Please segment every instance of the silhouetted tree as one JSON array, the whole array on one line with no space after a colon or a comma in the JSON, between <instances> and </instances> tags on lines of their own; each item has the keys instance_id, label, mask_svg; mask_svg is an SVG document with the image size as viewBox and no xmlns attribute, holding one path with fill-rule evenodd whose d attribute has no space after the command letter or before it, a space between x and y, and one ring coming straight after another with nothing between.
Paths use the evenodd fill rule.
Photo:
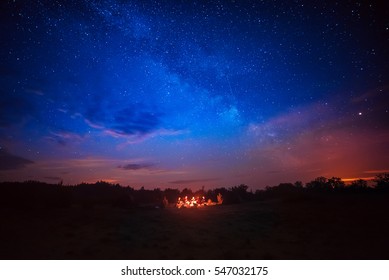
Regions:
<instances>
[{"instance_id":1,"label":"silhouetted tree","mask_svg":"<svg viewBox=\"0 0 389 280\"><path fill-rule=\"evenodd\" d=\"M287 193L294 192L296 189L294 184L290 183L280 183L278 186L274 187L274 191L275 190L278 192L283 193Z\"/></svg>"},{"instance_id":2,"label":"silhouetted tree","mask_svg":"<svg viewBox=\"0 0 389 280\"><path fill-rule=\"evenodd\" d=\"M372 194L385 191L389 192L389 173L384 173L376 176L374 189L370 188L365 180L360 179L352 182L348 187L339 177L326 178L319 177L303 186L302 182L298 181L294 183L282 183L274 187L267 186L265 190L248 191L249 187L243 184L227 188L224 187L206 190L202 188L193 193L191 189L185 187L181 192L177 189L167 189L163 190L156 188L152 190L142 187L138 190L128 187L123 187L118 184L113 184L103 181L99 181L93 184L87 183L82 183L75 186L64 186L60 184L50 184L34 181L28 181L21 183L0 183L0 207L4 208L27 209L51 209L67 207L74 205L84 208L107 206L126 208L146 208L158 206L163 207L170 203L176 203L179 196L188 196L188 200L195 196L205 196L206 200L210 199L214 202L218 202L218 193L223 199L223 204L229 204L252 200L276 199L280 198L289 202L298 201L320 196L322 191L329 191L334 194L341 192L345 194L352 192L368 192Z\"/></svg>"},{"instance_id":3,"label":"silhouetted tree","mask_svg":"<svg viewBox=\"0 0 389 280\"><path fill-rule=\"evenodd\" d=\"M232 187L228 189L228 194L226 198L227 199L226 202L229 203L238 203L243 201L248 200L249 193L247 192L248 188L248 186L244 184L240 184L242 185Z\"/></svg>"},{"instance_id":4,"label":"silhouetted tree","mask_svg":"<svg viewBox=\"0 0 389 280\"><path fill-rule=\"evenodd\" d=\"M374 182L376 183L375 185L375 189L381 191L389 191L389 173L384 173L376 175Z\"/></svg>"},{"instance_id":5,"label":"silhouetted tree","mask_svg":"<svg viewBox=\"0 0 389 280\"><path fill-rule=\"evenodd\" d=\"M329 184L327 178L323 177L318 177L312 181L307 183L306 186L307 189L316 190L320 191L332 189Z\"/></svg>"},{"instance_id":6,"label":"silhouetted tree","mask_svg":"<svg viewBox=\"0 0 389 280\"><path fill-rule=\"evenodd\" d=\"M205 189L203 185L202 188L194 192L194 196L197 197L202 197L206 195Z\"/></svg>"},{"instance_id":7,"label":"silhouetted tree","mask_svg":"<svg viewBox=\"0 0 389 280\"><path fill-rule=\"evenodd\" d=\"M181 191L181 196L183 197L188 196L188 198L191 198L193 195L193 193L191 189L185 188Z\"/></svg>"},{"instance_id":8,"label":"silhouetted tree","mask_svg":"<svg viewBox=\"0 0 389 280\"><path fill-rule=\"evenodd\" d=\"M223 197L224 198L226 197L229 192L226 188L222 187L223 188L217 188L213 189L211 193L209 194L212 196L208 197L213 200L211 201L217 201L217 196L219 192Z\"/></svg>"},{"instance_id":9,"label":"silhouetted tree","mask_svg":"<svg viewBox=\"0 0 389 280\"><path fill-rule=\"evenodd\" d=\"M342 178L337 177L333 177L329 179L328 178L327 184L329 188L336 190L341 190L345 188L345 183L340 179Z\"/></svg>"},{"instance_id":10,"label":"silhouetted tree","mask_svg":"<svg viewBox=\"0 0 389 280\"><path fill-rule=\"evenodd\" d=\"M298 189L302 189L303 187L303 183L300 181L296 181L294 184L294 186Z\"/></svg>"},{"instance_id":11,"label":"silhouetted tree","mask_svg":"<svg viewBox=\"0 0 389 280\"><path fill-rule=\"evenodd\" d=\"M256 190L254 194L254 200L259 201L261 201L265 199L266 195L266 191L264 190Z\"/></svg>"},{"instance_id":12,"label":"silhouetted tree","mask_svg":"<svg viewBox=\"0 0 389 280\"><path fill-rule=\"evenodd\" d=\"M164 190L164 195L167 199L169 203L176 203L178 198L180 195L180 191L178 189L174 189L168 188Z\"/></svg>"},{"instance_id":13,"label":"silhouetted tree","mask_svg":"<svg viewBox=\"0 0 389 280\"><path fill-rule=\"evenodd\" d=\"M350 190L355 191L364 191L368 189L367 181L363 180L364 179L360 179L358 180L352 181L349 187Z\"/></svg>"},{"instance_id":14,"label":"silhouetted tree","mask_svg":"<svg viewBox=\"0 0 389 280\"><path fill-rule=\"evenodd\" d=\"M282 183L276 186L271 187L267 186L266 189L265 194L264 192L263 197L273 199L281 198L284 199L290 199L295 198L301 194L304 190L301 182L297 182L298 187L296 187L296 184L288 183ZM301 183L300 187L299 183Z\"/></svg>"}]
</instances>

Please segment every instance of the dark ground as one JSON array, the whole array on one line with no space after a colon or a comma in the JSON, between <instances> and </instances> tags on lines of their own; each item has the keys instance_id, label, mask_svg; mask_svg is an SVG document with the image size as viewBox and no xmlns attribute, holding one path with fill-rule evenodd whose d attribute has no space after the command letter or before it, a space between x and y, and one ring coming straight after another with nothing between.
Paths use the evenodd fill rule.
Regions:
<instances>
[{"instance_id":1,"label":"dark ground","mask_svg":"<svg viewBox=\"0 0 389 280\"><path fill-rule=\"evenodd\" d=\"M389 195L350 194L348 195L321 195L308 197L300 197L208 207L197 209L124 209L109 207L71 207L62 209L44 210L33 210L1 209L0 252L0 259L389 259Z\"/></svg>"}]
</instances>

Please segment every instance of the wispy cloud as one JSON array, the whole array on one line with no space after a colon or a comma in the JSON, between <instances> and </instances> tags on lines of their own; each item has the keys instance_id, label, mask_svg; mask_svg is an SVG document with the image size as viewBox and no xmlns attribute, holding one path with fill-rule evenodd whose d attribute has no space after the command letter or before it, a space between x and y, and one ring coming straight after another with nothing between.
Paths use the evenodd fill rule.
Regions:
<instances>
[{"instance_id":1,"label":"wispy cloud","mask_svg":"<svg viewBox=\"0 0 389 280\"><path fill-rule=\"evenodd\" d=\"M37 89L31 88L30 89L26 89L26 92L34 94L39 96L43 96L44 94L44 93L41 89Z\"/></svg>"},{"instance_id":2,"label":"wispy cloud","mask_svg":"<svg viewBox=\"0 0 389 280\"><path fill-rule=\"evenodd\" d=\"M318 102L309 105L297 107L292 110L288 111L263 122L255 123L250 123L247 127L247 133L249 136L256 137L260 141L272 140L289 135L295 134L313 127L321 127L330 123L335 119L334 107L326 105L327 104ZM324 116L326 117L319 117Z\"/></svg>"},{"instance_id":3,"label":"wispy cloud","mask_svg":"<svg viewBox=\"0 0 389 280\"><path fill-rule=\"evenodd\" d=\"M3 170L9 170L20 169L25 167L30 164L33 164L34 162L28 159L14 155L10 153L6 150L4 148L0 148L0 171Z\"/></svg>"},{"instance_id":4,"label":"wispy cloud","mask_svg":"<svg viewBox=\"0 0 389 280\"><path fill-rule=\"evenodd\" d=\"M130 163L123 165L119 165L118 167L119 169L128 170L136 170L145 169L149 169L154 166L154 164L148 163Z\"/></svg>"},{"instance_id":5,"label":"wispy cloud","mask_svg":"<svg viewBox=\"0 0 389 280\"><path fill-rule=\"evenodd\" d=\"M62 130L60 131L51 132L49 136L45 137L49 140L57 143L63 146L67 145L70 142L80 141L84 138L79 134L68 131Z\"/></svg>"},{"instance_id":6,"label":"wispy cloud","mask_svg":"<svg viewBox=\"0 0 389 280\"><path fill-rule=\"evenodd\" d=\"M370 174L374 174L385 173L389 173L389 169L379 169L377 170L368 170L363 172L363 173Z\"/></svg>"},{"instance_id":7,"label":"wispy cloud","mask_svg":"<svg viewBox=\"0 0 389 280\"><path fill-rule=\"evenodd\" d=\"M106 158L88 157L87 158L77 159L50 160L46 161L42 161L39 163L40 169L45 170L64 170L77 168L78 169L100 168L102 167L115 166L115 162L117 164L118 160Z\"/></svg>"},{"instance_id":8,"label":"wispy cloud","mask_svg":"<svg viewBox=\"0 0 389 280\"><path fill-rule=\"evenodd\" d=\"M183 134L188 132L187 130L167 128L164 125L162 120L163 114L147 110L140 105L139 108L135 107L128 108L114 112L113 113L113 118L104 117L104 114L97 114L94 109L92 114L91 111L85 116L80 115L84 118L86 124L92 128L102 131L105 134L115 138L122 138L126 140L126 144L133 144L142 142L150 138L158 136L174 136Z\"/></svg>"},{"instance_id":9,"label":"wispy cloud","mask_svg":"<svg viewBox=\"0 0 389 280\"><path fill-rule=\"evenodd\" d=\"M357 103L366 102L366 100L378 97L381 95L385 95L388 93L389 89L389 85L386 85L379 88L372 89L358 96L351 99L351 100L353 103Z\"/></svg>"}]
</instances>

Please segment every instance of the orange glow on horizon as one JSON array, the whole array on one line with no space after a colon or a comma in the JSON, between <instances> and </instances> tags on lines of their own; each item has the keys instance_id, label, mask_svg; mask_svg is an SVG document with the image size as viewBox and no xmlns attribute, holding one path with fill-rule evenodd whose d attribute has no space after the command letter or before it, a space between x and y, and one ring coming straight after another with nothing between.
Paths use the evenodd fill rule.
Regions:
<instances>
[{"instance_id":1,"label":"orange glow on horizon","mask_svg":"<svg viewBox=\"0 0 389 280\"><path fill-rule=\"evenodd\" d=\"M375 179L375 177L360 177L356 178L342 178L341 180L344 182L351 182L355 181L360 180L370 181Z\"/></svg>"}]
</instances>

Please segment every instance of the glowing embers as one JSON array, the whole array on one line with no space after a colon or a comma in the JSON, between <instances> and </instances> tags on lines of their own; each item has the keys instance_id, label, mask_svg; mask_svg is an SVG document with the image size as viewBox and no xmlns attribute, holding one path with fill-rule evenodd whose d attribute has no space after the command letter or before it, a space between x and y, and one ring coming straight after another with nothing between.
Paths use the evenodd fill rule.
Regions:
<instances>
[{"instance_id":1,"label":"glowing embers","mask_svg":"<svg viewBox=\"0 0 389 280\"><path fill-rule=\"evenodd\" d=\"M178 208L184 207L185 208L192 208L196 207L197 208L207 206L212 206L220 204L222 204L223 201L222 196L221 194L218 194L217 197L218 202L214 202L210 199L206 200L204 196L200 197L193 197L190 199L186 196L183 198L179 197L177 201L176 206Z\"/></svg>"}]
</instances>

